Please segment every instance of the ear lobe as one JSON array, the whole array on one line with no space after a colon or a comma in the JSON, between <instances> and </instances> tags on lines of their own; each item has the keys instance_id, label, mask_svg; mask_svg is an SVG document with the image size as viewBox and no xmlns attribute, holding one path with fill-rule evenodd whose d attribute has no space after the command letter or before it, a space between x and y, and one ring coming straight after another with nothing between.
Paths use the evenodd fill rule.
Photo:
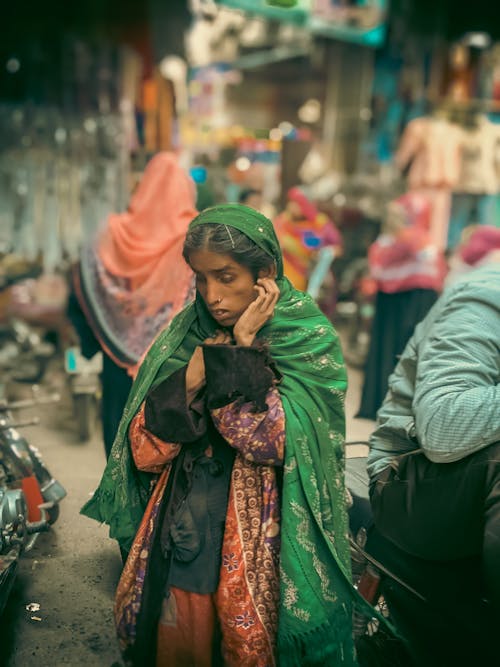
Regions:
<instances>
[{"instance_id":1,"label":"ear lobe","mask_svg":"<svg viewBox=\"0 0 500 667\"><path fill-rule=\"evenodd\" d=\"M259 278L268 278L275 279L277 276L277 270L275 262L267 267L266 267L260 270L259 271L259 275L258 273Z\"/></svg>"}]
</instances>

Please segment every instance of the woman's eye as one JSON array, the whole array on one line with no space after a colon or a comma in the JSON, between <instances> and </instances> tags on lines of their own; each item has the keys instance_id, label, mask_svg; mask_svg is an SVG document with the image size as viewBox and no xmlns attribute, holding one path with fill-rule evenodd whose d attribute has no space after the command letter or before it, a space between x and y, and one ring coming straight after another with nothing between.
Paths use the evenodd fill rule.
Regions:
<instances>
[{"instance_id":1,"label":"woman's eye","mask_svg":"<svg viewBox=\"0 0 500 667\"><path fill-rule=\"evenodd\" d=\"M234 279L234 278L232 275L228 274L224 274L220 276L220 281L225 284L231 283Z\"/></svg>"}]
</instances>

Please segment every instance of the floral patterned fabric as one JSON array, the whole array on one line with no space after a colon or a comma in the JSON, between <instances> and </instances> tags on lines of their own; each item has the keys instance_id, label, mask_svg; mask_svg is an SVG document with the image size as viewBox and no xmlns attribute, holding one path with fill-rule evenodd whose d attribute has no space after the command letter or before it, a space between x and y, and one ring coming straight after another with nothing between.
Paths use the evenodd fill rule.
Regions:
<instances>
[{"instance_id":1,"label":"floral patterned fabric","mask_svg":"<svg viewBox=\"0 0 500 667\"><path fill-rule=\"evenodd\" d=\"M220 584L215 598L222 630L224 663L232 667L269 667L276 664L276 638L278 626L280 520L278 491L276 481L276 472L271 466L256 466L246 461L238 456L234 465L224 541Z\"/></svg>"},{"instance_id":2,"label":"floral patterned fabric","mask_svg":"<svg viewBox=\"0 0 500 667\"><path fill-rule=\"evenodd\" d=\"M268 667L275 664L279 598L280 504L275 466L283 464L285 433L284 414L278 390L272 387L267 396L268 411L254 414L251 403L240 405L236 402L212 411L213 422L226 441L238 451L233 467L223 546L219 586L213 598L218 622L222 631L222 652L225 664L231 666ZM145 513L120 580L115 601L115 619L122 652L134 640L137 617L140 607L147 563L155 523L170 469L170 463L180 451L180 445L164 442L145 429L144 404L131 424L129 434L134 461L139 469L156 473L163 469ZM158 634L158 665L165 664L164 659L172 651L161 642L172 642L172 633L161 628ZM181 591L183 600L193 606L201 604L199 594ZM205 621L211 628L212 620L208 614ZM185 623L192 616L184 615ZM185 636L185 627L178 637Z\"/></svg>"},{"instance_id":3,"label":"floral patterned fabric","mask_svg":"<svg viewBox=\"0 0 500 667\"><path fill-rule=\"evenodd\" d=\"M169 475L169 467L166 467L155 487L142 522L140 526L121 575L115 597L115 604L114 611L117 634L121 650L125 651L128 645L135 640L137 618L140 608L148 558L155 522Z\"/></svg>"}]
</instances>

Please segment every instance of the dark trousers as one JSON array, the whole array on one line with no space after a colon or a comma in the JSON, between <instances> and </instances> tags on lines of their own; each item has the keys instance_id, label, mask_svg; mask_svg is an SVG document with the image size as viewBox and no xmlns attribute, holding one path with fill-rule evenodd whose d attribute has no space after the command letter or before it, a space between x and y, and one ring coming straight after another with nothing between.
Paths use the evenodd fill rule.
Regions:
<instances>
[{"instance_id":1,"label":"dark trousers","mask_svg":"<svg viewBox=\"0 0 500 667\"><path fill-rule=\"evenodd\" d=\"M391 466L381 473L371 491L371 500L375 524L381 534L409 554L430 561L449 561L476 556L480 557L483 567L483 577L487 595L496 612L500 614L500 443L495 443L459 461L452 463L432 463L420 450L398 457Z\"/></svg>"},{"instance_id":2,"label":"dark trousers","mask_svg":"<svg viewBox=\"0 0 500 667\"><path fill-rule=\"evenodd\" d=\"M103 358L102 387L102 417L103 437L106 455L108 459L119 425L132 383L132 378L128 375L127 370L118 366L108 355L104 353Z\"/></svg>"}]
</instances>

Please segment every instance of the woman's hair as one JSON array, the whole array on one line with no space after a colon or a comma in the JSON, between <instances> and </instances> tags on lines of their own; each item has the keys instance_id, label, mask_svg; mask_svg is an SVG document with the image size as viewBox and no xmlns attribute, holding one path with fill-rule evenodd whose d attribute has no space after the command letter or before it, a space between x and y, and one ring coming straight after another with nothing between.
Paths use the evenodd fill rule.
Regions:
<instances>
[{"instance_id":1,"label":"woman's hair","mask_svg":"<svg viewBox=\"0 0 500 667\"><path fill-rule=\"evenodd\" d=\"M250 270L256 281L260 271L267 268L275 263L275 259L259 247L248 237L243 233L236 229L223 224L213 223L206 223L188 231L184 242L183 253L184 258L189 265L189 257L191 252L201 250L207 250L214 253L229 255L234 261Z\"/></svg>"}]
</instances>

